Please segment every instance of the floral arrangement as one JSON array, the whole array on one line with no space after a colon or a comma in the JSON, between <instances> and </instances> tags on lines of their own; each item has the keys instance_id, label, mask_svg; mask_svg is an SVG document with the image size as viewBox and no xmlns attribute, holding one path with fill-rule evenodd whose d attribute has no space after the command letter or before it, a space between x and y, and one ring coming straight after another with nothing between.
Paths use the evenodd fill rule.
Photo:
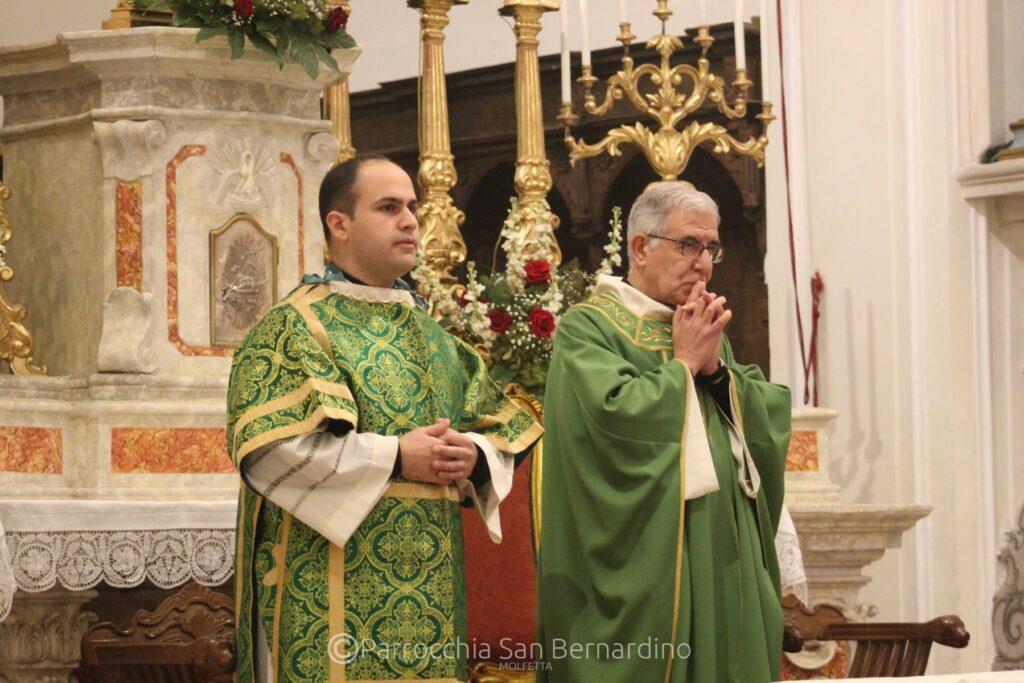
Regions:
<instances>
[{"instance_id":1,"label":"floral arrangement","mask_svg":"<svg viewBox=\"0 0 1024 683\"><path fill-rule=\"evenodd\" d=\"M553 255L544 247L533 251L527 250L526 237L516 228L518 209L517 201L513 199L499 238L508 263L504 271L482 276L473 262L468 262L465 289L456 300L448 288L441 287L434 272L421 260L413 274L445 327L479 349L491 364L490 374L498 383L516 382L541 398L551 357L554 333L561 317L571 305L583 299L591 290L598 274L611 274L613 267L621 265L621 210L617 207L613 209L609 239L600 268L592 275L584 272L575 261L556 269L552 267ZM536 236L546 232L553 233L549 218L539 220L530 246L553 243Z\"/></svg>"},{"instance_id":2,"label":"floral arrangement","mask_svg":"<svg viewBox=\"0 0 1024 683\"><path fill-rule=\"evenodd\" d=\"M339 73L338 63L330 54L330 49L354 47L355 42L346 31L348 13L339 6L327 12L323 0L133 0L134 8L144 11L173 11L173 26L200 28L196 42L222 35L226 36L231 50L231 58L236 59L243 54L246 41L267 54L282 68L287 57L299 64L312 79L317 77L321 62Z\"/></svg>"}]
</instances>

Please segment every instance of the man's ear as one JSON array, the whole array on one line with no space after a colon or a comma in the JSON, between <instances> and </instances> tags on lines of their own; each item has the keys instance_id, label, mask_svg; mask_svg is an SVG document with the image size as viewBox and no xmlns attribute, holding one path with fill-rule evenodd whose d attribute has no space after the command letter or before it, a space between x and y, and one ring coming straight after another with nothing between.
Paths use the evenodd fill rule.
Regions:
<instances>
[{"instance_id":1,"label":"man's ear","mask_svg":"<svg viewBox=\"0 0 1024 683\"><path fill-rule=\"evenodd\" d=\"M646 235L639 233L632 236L629 241L629 248L632 258L631 263L642 266L646 265L650 243Z\"/></svg>"},{"instance_id":2,"label":"man's ear","mask_svg":"<svg viewBox=\"0 0 1024 683\"><path fill-rule=\"evenodd\" d=\"M326 214L325 221L330 232L332 242L338 241L343 243L347 241L348 231L351 221L350 217L346 214L337 210L332 210Z\"/></svg>"}]
</instances>

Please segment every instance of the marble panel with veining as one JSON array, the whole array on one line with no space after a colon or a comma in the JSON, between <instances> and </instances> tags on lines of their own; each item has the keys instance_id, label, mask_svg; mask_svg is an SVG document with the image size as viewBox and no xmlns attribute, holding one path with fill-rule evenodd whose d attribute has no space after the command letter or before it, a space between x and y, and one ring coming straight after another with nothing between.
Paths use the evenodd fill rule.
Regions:
<instances>
[{"instance_id":1,"label":"marble panel with veining","mask_svg":"<svg viewBox=\"0 0 1024 683\"><path fill-rule=\"evenodd\" d=\"M85 113L99 106L101 102L101 95L99 82L86 85L73 85L59 88L36 90L31 92L8 94L4 96L3 107L4 112L3 119L5 127L72 116Z\"/></svg>"}]
</instances>

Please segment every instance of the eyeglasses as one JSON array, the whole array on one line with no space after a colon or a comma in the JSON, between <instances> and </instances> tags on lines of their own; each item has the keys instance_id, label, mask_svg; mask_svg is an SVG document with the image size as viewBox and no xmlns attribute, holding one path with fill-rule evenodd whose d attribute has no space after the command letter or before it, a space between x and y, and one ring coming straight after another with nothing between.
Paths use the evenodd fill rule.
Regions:
<instances>
[{"instance_id":1,"label":"eyeglasses","mask_svg":"<svg viewBox=\"0 0 1024 683\"><path fill-rule=\"evenodd\" d=\"M646 233L648 237L671 242L675 244L677 248L684 257L689 260L696 260L706 248L713 264L720 263L724 256L724 248L720 242L714 241L705 244L693 236L687 236L681 239L676 239L654 234Z\"/></svg>"}]
</instances>

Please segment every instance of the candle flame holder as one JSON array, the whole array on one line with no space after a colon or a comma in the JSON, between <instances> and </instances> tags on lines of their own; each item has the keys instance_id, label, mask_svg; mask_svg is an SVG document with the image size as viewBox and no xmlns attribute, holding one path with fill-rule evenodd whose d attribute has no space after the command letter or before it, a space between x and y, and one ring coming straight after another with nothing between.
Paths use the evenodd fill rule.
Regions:
<instances>
[{"instance_id":1,"label":"candle flame holder","mask_svg":"<svg viewBox=\"0 0 1024 683\"><path fill-rule=\"evenodd\" d=\"M629 23L621 23L618 40L623 43L622 69L608 79L603 100L599 105L593 90L598 81L589 65L583 66L583 75L576 80L584 87L583 109L592 116L603 116L620 100L625 99L638 111L652 118L659 125L656 131L639 122L614 128L600 141L592 144L573 137L571 129L578 121L571 102L563 103L558 118L565 127L565 139L571 163L605 153L614 156L621 154L620 145L635 144L642 150L651 165L663 180L676 180L686 167L694 149L705 142L714 142L713 151L719 154L734 152L750 157L763 168L768 126L774 119L771 102L765 102L756 118L762 122L761 135L745 141L736 140L721 124L691 120L685 128L678 127L709 101L729 119L741 119L747 115L747 93L752 84L745 69L737 69L732 85L738 93L732 105L728 103L725 80L711 71L707 53L714 41L708 26L700 26L694 42L702 47L696 67L688 64L670 65L672 55L684 47L681 38L666 33L666 21L673 12L667 8L668 0L658 0L658 7L653 13L661 22L661 32L645 43L660 55L660 63L635 65L628 48L633 39ZM687 89L681 87L685 79L692 85ZM646 78L650 85L641 87Z\"/></svg>"}]
</instances>

